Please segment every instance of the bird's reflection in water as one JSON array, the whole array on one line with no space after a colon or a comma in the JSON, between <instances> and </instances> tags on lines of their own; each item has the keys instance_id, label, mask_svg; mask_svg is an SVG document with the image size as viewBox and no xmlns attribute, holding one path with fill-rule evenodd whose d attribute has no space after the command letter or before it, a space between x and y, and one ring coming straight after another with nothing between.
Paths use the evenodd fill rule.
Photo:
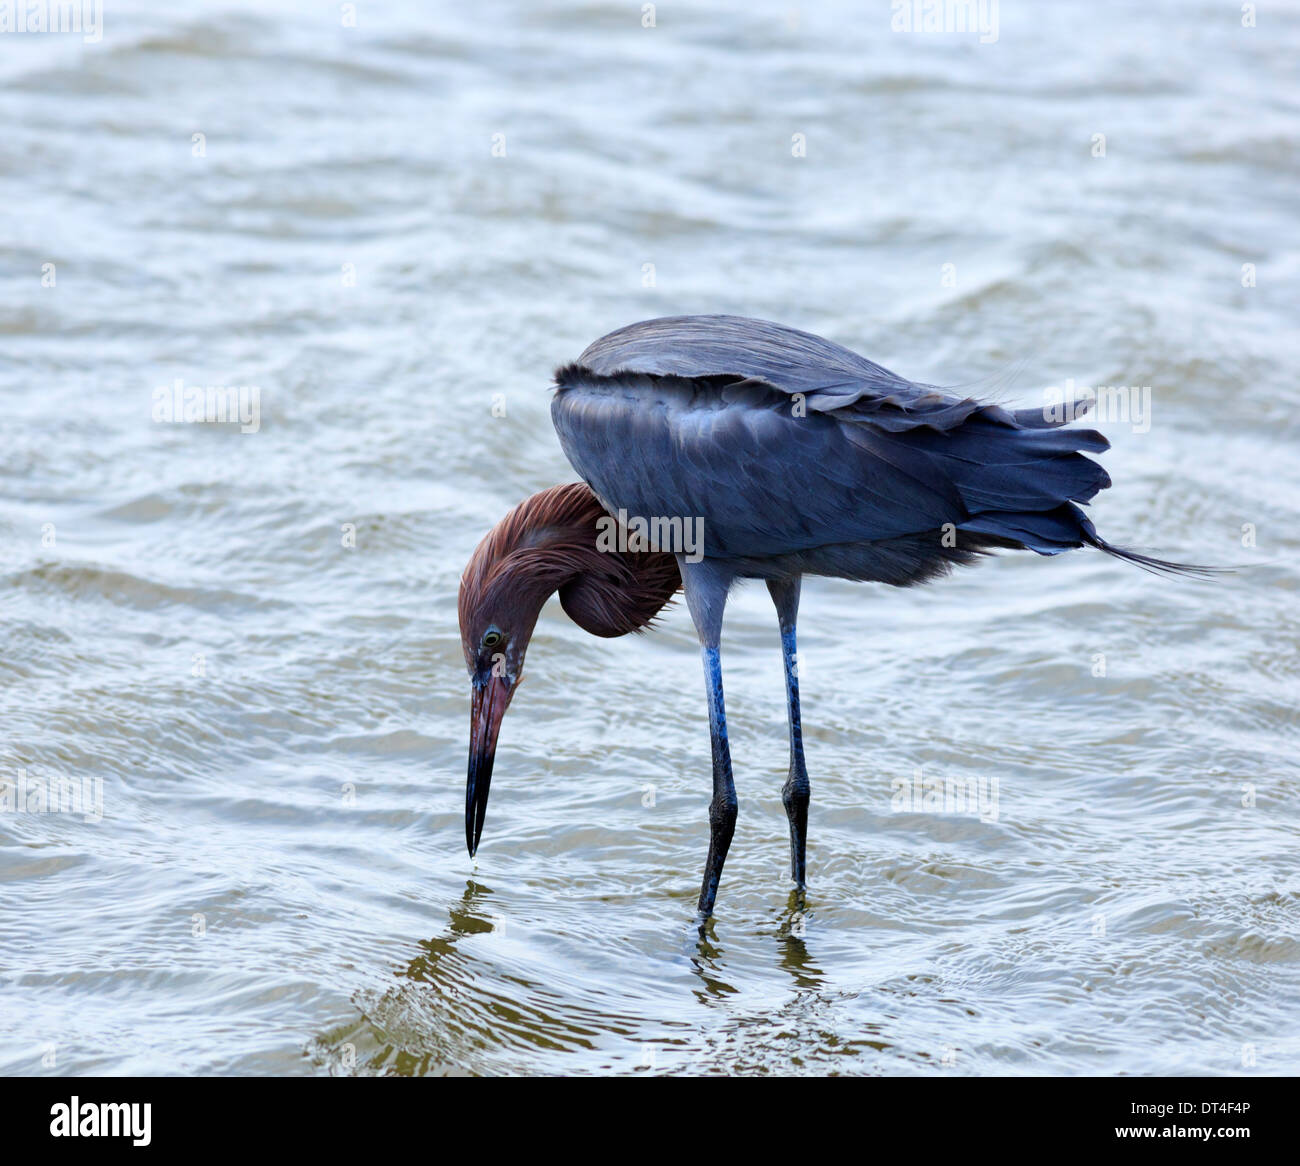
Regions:
<instances>
[{"instance_id":1,"label":"bird's reflection in water","mask_svg":"<svg viewBox=\"0 0 1300 1166\"><path fill-rule=\"evenodd\" d=\"M440 934L418 941L418 950L405 965L394 969L399 982L365 1007L365 1019L380 1047L368 1066L375 1071L403 1074L523 1071L520 1050L594 1050L595 1031L588 1024L546 1007L552 999L539 982L500 966L485 973L474 950L476 938L504 931L504 920L491 908L492 889L468 879L462 896L447 905L448 924Z\"/></svg>"},{"instance_id":2,"label":"bird's reflection in water","mask_svg":"<svg viewBox=\"0 0 1300 1166\"><path fill-rule=\"evenodd\" d=\"M448 909L449 923L447 933L419 941L420 952L412 958L404 970L398 973L414 980L427 983L438 983L437 964L455 951L458 940L466 936L486 934L495 931L499 922L488 909L487 898L494 893L491 889L471 880L466 881L466 889L458 902L451 903Z\"/></svg>"},{"instance_id":3,"label":"bird's reflection in water","mask_svg":"<svg viewBox=\"0 0 1300 1166\"><path fill-rule=\"evenodd\" d=\"M818 990L826 984L825 973L810 958L806 944L807 928L811 915L801 891L793 890L789 897L784 917L778 931L778 941L781 953L781 968L788 972L798 988L806 990Z\"/></svg>"},{"instance_id":4,"label":"bird's reflection in water","mask_svg":"<svg viewBox=\"0 0 1300 1166\"><path fill-rule=\"evenodd\" d=\"M448 906L449 923L444 931L418 943L416 954L392 969L398 982L379 992L360 994L353 999L360 1014L355 1025L319 1039L333 1073L351 1074L356 1072L411 1076L430 1074L460 1074L475 1071L483 1050L492 1046L494 1035L491 1015L471 1007L449 1008L446 1004L451 987L466 979L466 955L458 949L461 939L492 932L498 924L489 908L490 889L468 879L463 895Z\"/></svg>"},{"instance_id":5,"label":"bird's reflection in water","mask_svg":"<svg viewBox=\"0 0 1300 1166\"><path fill-rule=\"evenodd\" d=\"M601 1066L619 1065L633 1072L671 1072L677 1065L718 1066L739 1055L745 1064L785 1064L788 1034L815 1032L827 978L809 953L811 914L798 892L754 928L736 922L688 926L683 951L694 978L693 988L661 983L658 992L676 995L679 1019L647 1036L635 1011L622 1011L605 996L579 1007L558 1006L554 986L534 982L531 973L480 948L482 938L502 930L492 888L467 879L462 893L446 902L447 923L392 969L396 982L359 1002L360 1021L323 1042L342 1071L405 1075L524 1072L541 1050L555 1057L602 1055ZM712 1020L687 1022L688 996L711 1013ZM626 1047L630 1038L639 1051L630 1062L608 1051ZM773 935L777 942L775 962L769 942ZM783 971L793 983L781 989Z\"/></svg>"},{"instance_id":6,"label":"bird's reflection in water","mask_svg":"<svg viewBox=\"0 0 1300 1166\"><path fill-rule=\"evenodd\" d=\"M705 922L692 924L687 936L687 945L695 950L687 952L692 969L703 985L703 991L697 990L694 995L702 1004L738 993L738 988L722 979L719 973L722 966L725 949L718 944L716 936L716 921L711 917Z\"/></svg>"},{"instance_id":7,"label":"bird's reflection in water","mask_svg":"<svg viewBox=\"0 0 1300 1166\"><path fill-rule=\"evenodd\" d=\"M455 936L478 934L492 931L500 921L487 908L487 898L494 894L492 889L467 878L465 890L458 903L452 902L448 908L450 931Z\"/></svg>"},{"instance_id":8,"label":"bird's reflection in water","mask_svg":"<svg viewBox=\"0 0 1300 1166\"><path fill-rule=\"evenodd\" d=\"M807 945L807 926L811 916L802 893L796 890L791 893L778 924L777 935L781 970L788 973L800 991L817 991L826 985L826 977L821 967L811 959ZM701 1003L716 1002L739 993L740 989L726 979L725 947L718 940L715 920L711 918L702 926L692 926L687 942L695 949L687 953L692 969L704 986L694 994Z\"/></svg>"}]
</instances>

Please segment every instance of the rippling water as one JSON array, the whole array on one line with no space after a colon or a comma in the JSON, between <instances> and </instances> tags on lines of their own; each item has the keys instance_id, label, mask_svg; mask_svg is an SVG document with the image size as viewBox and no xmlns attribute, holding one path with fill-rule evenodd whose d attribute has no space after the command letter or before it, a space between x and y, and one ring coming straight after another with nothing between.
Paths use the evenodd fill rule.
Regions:
<instances>
[{"instance_id":1,"label":"rippling water","mask_svg":"<svg viewBox=\"0 0 1300 1166\"><path fill-rule=\"evenodd\" d=\"M104 815L0 813L0 1070L11 1073L1293 1073L1300 1070L1296 726L1300 497L1297 361L1300 11L1272 3L1247 30L1234 4L1000 4L997 38L891 31L889 5L660 4L648 29L639 3L368 5L349 29L333 4L109 4L102 38L0 35L2 341L0 771L9 782L99 781ZM529 681L506 720L483 847L472 865L462 834L468 695L454 612L459 571L483 531L520 497L572 476L548 423L548 373L607 330L647 316L700 310L756 315L819 331L907 375L1028 404L1062 384L1151 386L1150 428L1103 417L1115 485L1093 508L1107 537L1181 558L1250 567L1215 585L1157 579L1097 555L1009 556L912 592L818 580L806 584L800 638L812 806L808 910L789 899L784 809L785 718L775 621L763 588L743 590L730 606L723 651L741 813L714 927L702 943L688 928L707 842L708 741L694 632L680 607L649 637L598 642L548 606L529 654ZM153 390L176 383L259 388L257 430L152 420ZM894 781L997 781L997 816L894 806Z\"/></svg>"}]
</instances>

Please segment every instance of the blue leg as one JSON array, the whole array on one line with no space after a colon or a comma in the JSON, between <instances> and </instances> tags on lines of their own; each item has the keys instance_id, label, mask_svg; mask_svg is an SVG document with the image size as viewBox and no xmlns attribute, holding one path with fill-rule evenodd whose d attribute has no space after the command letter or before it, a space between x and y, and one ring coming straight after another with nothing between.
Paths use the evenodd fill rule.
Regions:
<instances>
[{"instance_id":1,"label":"blue leg","mask_svg":"<svg viewBox=\"0 0 1300 1166\"><path fill-rule=\"evenodd\" d=\"M797 665L796 622L802 581L797 576L792 579L770 580L767 585L779 615L787 695L790 747L790 766L788 778L783 788L783 800L790 826L791 852L791 876L800 891L804 890L806 879L806 842L810 784L805 765L802 739Z\"/></svg>"},{"instance_id":2,"label":"blue leg","mask_svg":"<svg viewBox=\"0 0 1300 1166\"><path fill-rule=\"evenodd\" d=\"M722 870L732 839L738 812L738 803L733 781L725 716L719 649L715 647L704 647L702 651L706 677L712 750L713 796L709 807L710 847L697 908L701 922L712 914Z\"/></svg>"},{"instance_id":3,"label":"blue leg","mask_svg":"<svg viewBox=\"0 0 1300 1166\"><path fill-rule=\"evenodd\" d=\"M709 809L710 845L698 905L697 919L701 925L712 914L723 867L734 832L738 806L733 779L726 724L720 657L720 638L722 615L732 578L730 572L705 560L698 564L689 564L679 557L685 595L699 637L705 674L712 750L713 794Z\"/></svg>"}]
</instances>

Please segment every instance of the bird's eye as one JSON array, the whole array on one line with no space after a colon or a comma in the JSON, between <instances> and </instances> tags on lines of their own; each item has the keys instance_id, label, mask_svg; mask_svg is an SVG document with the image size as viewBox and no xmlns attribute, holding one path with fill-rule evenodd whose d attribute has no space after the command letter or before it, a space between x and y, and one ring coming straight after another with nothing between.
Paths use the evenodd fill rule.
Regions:
<instances>
[{"instance_id":1,"label":"bird's eye","mask_svg":"<svg viewBox=\"0 0 1300 1166\"><path fill-rule=\"evenodd\" d=\"M504 636L500 631L493 629L489 629L484 635L482 639L482 646L489 649L494 648L501 644L504 640Z\"/></svg>"}]
</instances>

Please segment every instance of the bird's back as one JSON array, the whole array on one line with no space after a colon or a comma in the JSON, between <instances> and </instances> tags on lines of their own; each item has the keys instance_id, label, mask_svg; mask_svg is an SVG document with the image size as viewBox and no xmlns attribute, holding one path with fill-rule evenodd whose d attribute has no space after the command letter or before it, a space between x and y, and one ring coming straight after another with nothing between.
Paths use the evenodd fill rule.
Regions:
<instances>
[{"instance_id":1,"label":"bird's back","mask_svg":"<svg viewBox=\"0 0 1300 1166\"><path fill-rule=\"evenodd\" d=\"M1110 483L1103 469L1080 452L1107 448L1096 431L1054 428L1036 410L1014 413L909 381L830 341L776 324L726 315L658 319L631 325L594 342L576 362L557 370L552 415L564 452L607 507L632 516L702 518L705 555L736 561L757 575L776 560L793 570L904 583L927 577L987 546L1022 546L1048 555L1092 540L1096 533L1077 506Z\"/></svg>"}]
</instances>

